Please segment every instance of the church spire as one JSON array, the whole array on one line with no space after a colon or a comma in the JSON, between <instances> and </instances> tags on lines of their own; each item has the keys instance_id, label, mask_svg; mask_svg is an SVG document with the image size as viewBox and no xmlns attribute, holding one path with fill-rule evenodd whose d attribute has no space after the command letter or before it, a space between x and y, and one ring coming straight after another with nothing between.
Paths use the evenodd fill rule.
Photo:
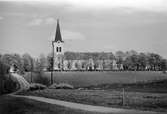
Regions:
<instances>
[{"instance_id":1,"label":"church spire","mask_svg":"<svg viewBox=\"0 0 167 114\"><path fill-rule=\"evenodd\" d=\"M63 42L61 35L59 23L59 20L57 20L57 25L55 38L55 42L59 41L62 42Z\"/></svg>"}]
</instances>

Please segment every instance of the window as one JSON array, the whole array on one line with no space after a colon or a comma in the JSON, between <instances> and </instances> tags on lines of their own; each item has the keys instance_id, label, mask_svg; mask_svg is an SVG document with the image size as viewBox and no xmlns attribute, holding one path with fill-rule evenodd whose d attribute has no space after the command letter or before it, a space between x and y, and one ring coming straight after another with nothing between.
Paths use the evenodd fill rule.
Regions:
<instances>
[{"instance_id":1,"label":"window","mask_svg":"<svg viewBox=\"0 0 167 114\"><path fill-rule=\"evenodd\" d=\"M62 48L60 47L56 47L56 52L61 52L62 50Z\"/></svg>"},{"instance_id":2,"label":"window","mask_svg":"<svg viewBox=\"0 0 167 114\"><path fill-rule=\"evenodd\" d=\"M56 47L56 52L62 52L62 47Z\"/></svg>"},{"instance_id":3,"label":"window","mask_svg":"<svg viewBox=\"0 0 167 114\"><path fill-rule=\"evenodd\" d=\"M59 47L59 52L61 52L61 47Z\"/></svg>"},{"instance_id":4,"label":"window","mask_svg":"<svg viewBox=\"0 0 167 114\"><path fill-rule=\"evenodd\" d=\"M56 46L56 51L59 52L59 48L57 47Z\"/></svg>"}]
</instances>

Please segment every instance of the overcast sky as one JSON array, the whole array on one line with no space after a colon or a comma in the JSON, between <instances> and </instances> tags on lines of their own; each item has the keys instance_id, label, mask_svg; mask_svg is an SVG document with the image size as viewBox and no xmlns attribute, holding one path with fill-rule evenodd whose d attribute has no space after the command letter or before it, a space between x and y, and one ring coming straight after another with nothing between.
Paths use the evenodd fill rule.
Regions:
<instances>
[{"instance_id":1,"label":"overcast sky","mask_svg":"<svg viewBox=\"0 0 167 114\"><path fill-rule=\"evenodd\" d=\"M7 2L1 1L0 4L0 53L17 53L21 54L25 53L29 53L33 56L38 57L41 53L48 54L51 50L51 41L55 38L56 24L56 19L59 19L62 37L65 42L64 47L66 51L74 51L85 52L89 51L93 52L110 51L114 52L120 50L122 51L135 50L139 52L151 52L158 53L167 59L167 0L58 0L38 0L34 0L33 2L26 0L12 0Z\"/></svg>"}]
</instances>

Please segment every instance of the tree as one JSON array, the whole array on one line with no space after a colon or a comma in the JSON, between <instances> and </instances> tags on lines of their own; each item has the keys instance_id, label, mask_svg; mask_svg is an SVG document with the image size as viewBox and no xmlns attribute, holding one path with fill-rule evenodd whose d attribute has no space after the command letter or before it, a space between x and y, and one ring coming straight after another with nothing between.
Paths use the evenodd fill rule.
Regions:
<instances>
[{"instance_id":1,"label":"tree","mask_svg":"<svg viewBox=\"0 0 167 114\"><path fill-rule=\"evenodd\" d=\"M151 70L160 70L160 63L161 59L162 59L160 55L152 53L150 55L149 53L148 60L150 67L151 65Z\"/></svg>"},{"instance_id":2,"label":"tree","mask_svg":"<svg viewBox=\"0 0 167 114\"><path fill-rule=\"evenodd\" d=\"M47 66L48 61L47 63L47 58L42 54L41 54L38 59L35 60L35 67L36 71L41 71L45 69L43 68L47 68L48 64Z\"/></svg>"},{"instance_id":3,"label":"tree","mask_svg":"<svg viewBox=\"0 0 167 114\"><path fill-rule=\"evenodd\" d=\"M6 64L1 60L0 61L0 80L5 78L5 76L9 71L10 66Z\"/></svg>"},{"instance_id":4,"label":"tree","mask_svg":"<svg viewBox=\"0 0 167 114\"><path fill-rule=\"evenodd\" d=\"M138 56L136 55L130 55L132 56L128 56L124 62L124 66L126 66L126 68L124 69L131 70L139 70Z\"/></svg>"},{"instance_id":5,"label":"tree","mask_svg":"<svg viewBox=\"0 0 167 114\"><path fill-rule=\"evenodd\" d=\"M117 58L121 58L119 59L125 60L126 56L126 54L125 53L121 51L117 51L115 54L116 59Z\"/></svg>"},{"instance_id":6,"label":"tree","mask_svg":"<svg viewBox=\"0 0 167 114\"><path fill-rule=\"evenodd\" d=\"M134 50L130 50L132 51L127 51L126 54L126 56L138 55L138 53Z\"/></svg>"},{"instance_id":7,"label":"tree","mask_svg":"<svg viewBox=\"0 0 167 114\"><path fill-rule=\"evenodd\" d=\"M147 57L144 53L140 53L138 58L139 68L141 70L145 70L146 66L148 63L148 58Z\"/></svg>"},{"instance_id":8,"label":"tree","mask_svg":"<svg viewBox=\"0 0 167 114\"><path fill-rule=\"evenodd\" d=\"M0 95L5 93L9 93L16 89L16 84L12 79L11 81L11 77L10 79L8 74L9 72L10 66L6 64L0 59Z\"/></svg>"},{"instance_id":9,"label":"tree","mask_svg":"<svg viewBox=\"0 0 167 114\"><path fill-rule=\"evenodd\" d=\"M47 57L47 68L50 72L53 68L53 57L49 54Z\"/></svg>"},{"instance_id":10,"label":"tree","mask_svg":"<svg viewBox=\"0 0 167 114\"><path fill-rule=\"evenodd\" d=\"M2 56L1 59L6 65L10 66L14 64L15 65L16 65L20 72L20 73L24 73L23 63L22 59L19 54L6 54Z\"/></svg>"},{"instance_id":11,"label":"tree","mask_svg":"<svg viewBox=\"0 0 167 114\"><path fill-rule=\"evenodd\" d=\"M33 58L27 53L22 56L23 62L23 67L26 72L32 71L33 67Z\"/></svg>"},{"instance_id":12,"label":"tree","mask_svg":"<svg viewBox=\"0 0 167 114\"><path fill-rule=\"evenodd\" d=\"M162 59L161 62L161 69L162 71L166 71L167 69L167 60L166 59Z\"/></svg>"}]
</instances>

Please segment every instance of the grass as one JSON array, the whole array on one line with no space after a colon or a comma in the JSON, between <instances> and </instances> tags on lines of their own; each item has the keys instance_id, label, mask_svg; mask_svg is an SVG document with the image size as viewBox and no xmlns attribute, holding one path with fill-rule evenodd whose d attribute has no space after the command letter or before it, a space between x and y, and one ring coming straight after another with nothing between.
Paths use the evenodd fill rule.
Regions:
<instances>
[{"instance_id":1,"label":"grass","mask_svg":"<svg viewBox=\"0 0 167 114\"><path fill-rule=\"evenodd\" d=\"M73 90L61 90L49 89L37 91L22 93L21 94L40 96L45 97L57 99L74 102L94 105L114 107L128 108L144 110L160 111L164 111L167 112L167 74L163 74L162 72L156 72L150 71L152 72L144 71L146 72L141 71L141 72L130 71L118 72L107 71L105 72L54 72L54 82L57 83L67 83L72 85L76 88L85 88L89 90L81 90L77 89ZM125 97L124 104L126 105L122 105L122 88L125 88ZM45 77L49 78L50 80L50 72L45 72ZM30 79L30 76L28 72L27 74L23 76L28 80ZM33 79L35 79L37 75L33 73ZM101 90L96 90L96 89L100 89Z\"/></svg>"},{"instance_id":2,"label":"grass","mask_svg":"<svg viewBox=\"0 0 167 114\"><path fill-rule=\"evenodd\" d=\"M22 94L29 95L40 96L50 98L63 100L67 101L80 103L87 104L102 106L115 107L127 108L138 109L142 110L163 111L167 112L167 94L154 93L150 93L132 92L126 92L125 90L125 97L124 104L126 105L122 105L122 92L120 91L99 90L62 90L50 89L46 89L44 90L36 91L25 93L20 93Z\"/></svg>"},{"instance_id":3,"label":"grass","mask_svg":"<svg viewBox=\"0 0 167 114\"><path fill-rule=\"evenodd\" d=\"M42 103L37 101L21 98L17 98L9 96L1 96L0 99L0 114L102 114L100 113L96 113L84 111L71 109L70 108L66 108L61 106L53 105L45 103Z\"/></svg>"},{"instance_id":4,"label":"grass","mask_svg":"<svg viewBox=\"0 0 167 114\"><path fill-rule=\"evenodd\" d=\"M92 85L85 87L87 89L94 89L109 90L119 90L123 88L127 91L136 92L145 92L149 93L147 92L152 93L167 93L167 79L162 79L164 80L159 80L147 82L130 83L129 84L125 83L118 83L108 84Z\"/></svg>"},{"instance_id":5,"label":"grass","mask_svg":"<svg viewBox=\"0 0 167 114\"><path fill-rule=\"evenodd\" d=\"M128 83L141 82L145 81L144 82L155 80L167 79L167 74L163 74L162 72L146 71L137 71L139 72L132 71L116 72L110 71L106 71L104 72L54 72L54 74L53 78L55 83L67 83L72 85L75 87L84 87L92 85L108 84L117 83ZM26 73L24 76L30 83L30 73ZM45 77L47 77L50 81L50 72L45 72ZM36 73L33 73L33 80L35 80L37 75Z\"/></svg>"}]
</instances>

